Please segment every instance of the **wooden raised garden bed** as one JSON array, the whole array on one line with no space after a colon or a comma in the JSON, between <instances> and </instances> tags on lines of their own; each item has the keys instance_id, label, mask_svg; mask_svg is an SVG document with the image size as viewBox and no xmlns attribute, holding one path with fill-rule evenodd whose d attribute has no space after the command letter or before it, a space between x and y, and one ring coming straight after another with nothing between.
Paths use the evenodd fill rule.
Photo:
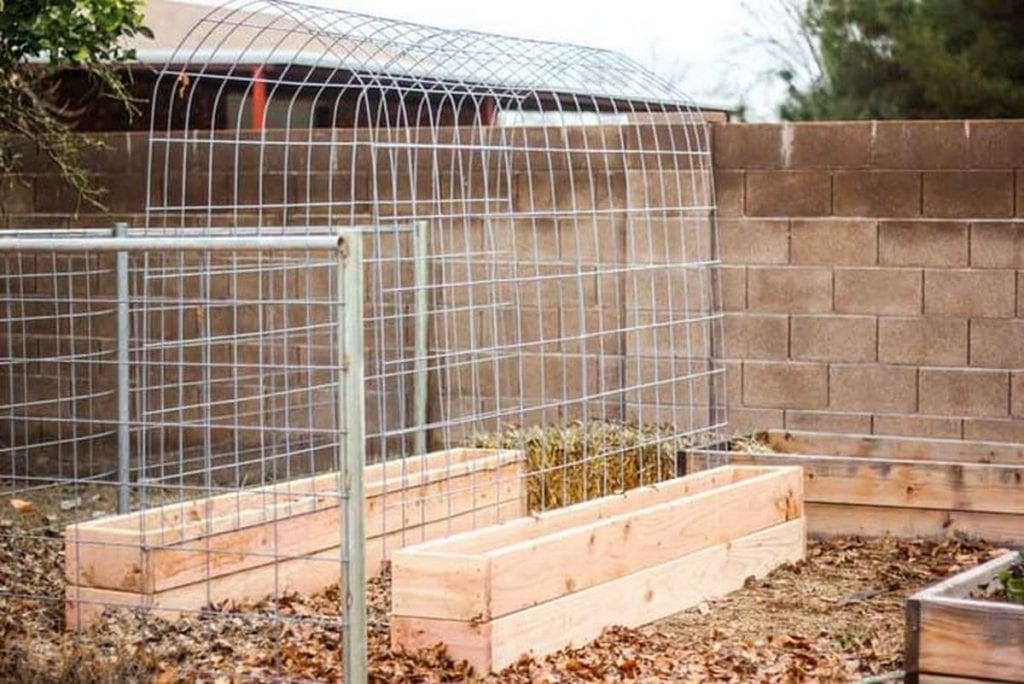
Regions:
<instances>
[{"instance_id":1,"label":"wooden raised garden bed","mask_svg":"<svg viewBox=\"0 0 1024 684\"><path fill-rule=\"evenodd\" d=\"M996 443L770 430L729 443L687 452L687 473L724 463L767 465L798 465L804 468L809 535L818 536L859 535L868 536L890 535L908 538L937 538L962 533L999 543L1024 543L1024 445Z\"/></svg>"},{"instance_id":2,"label":"wooden raised garden bed","mask_svg":"<svg viewBox=\"0 0 1024 684\"><path fill-rule=\"evenodd\" d=\"M278 484L188 501L69 526L65 534L66 617L69 630L88 624L110 605L135 606L151 609L168 618L221 601L255 600L289 591L316 592L339 581L341 568L341 519L335 472ZM526 500L523 491L524 461L522 452L507 450L458 449L407 460L367 466L365 471L366 561L368 574L374 574L395 548L525 515Z\"/></svg>"},{"instance_id":3,"label":"wooden raised garden bed","mask_svg":"<svg viewBox=\"0 0 1024 684\"><path fill-rule=\"evenodd\" d=\"M971 598L980 588L995 583L997 574L1019 558L1018 553L1010 553L925 589L909 598L906 607L907 621L905 667L909 682L965 682L969 681L1018 682L1024 680L1024 605L989 599Z\"/></svg>"},{"instance_id":4,"label":"wooden raised garden bed","mask_svg":"<svg viewBox=\"0 0 1024 684\"><path fill-rule=\"evenodd\" d=\"M609 625L639 626L740 587L747 577L762 575L781 564L803 558L805 549L801 472L796 468L727 466L431 542L406 547L392 555L392 648L413 649L444 642L455 659L467 659L479 673L502 669L526 653L538 655L591 640Z\"/></svg>"}]
</instances>

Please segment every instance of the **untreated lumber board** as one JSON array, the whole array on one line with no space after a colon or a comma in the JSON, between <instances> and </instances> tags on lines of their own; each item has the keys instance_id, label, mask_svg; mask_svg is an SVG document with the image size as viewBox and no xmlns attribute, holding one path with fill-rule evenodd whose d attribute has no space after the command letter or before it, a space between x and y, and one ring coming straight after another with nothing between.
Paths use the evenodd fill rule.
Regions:
<instances>
[{"instance_id":1,"label":"untreated lumber board","mask_svg":"<svg viewBox=\"0 0 1024 684\"><path fill-rule=\"evenodd\" d=\"M805 506L809 537L826 538L845 536L890 536L909 539L945 539L963 535L975 538L981 538L993 543L1015 545L1024 541L1024 515L981 512L856 505L851 504L807 502Z\"/></svg>"},{"instance_id":2,"label":"untreated lumber board","mask_svg":"<svg viewBox=\"0 0 1024 684\"><path fill-rule=\"evenodd\" d=\"M66 531L65 574L69 584L131 592L153 593L242 570L304 556L337 546L341 540L341 511L337 497L328 497L326 492L306 495L305 501L287 501L240 512L224 513L186 526L179 523L171 527L188 533L164 535L167 540L156 544L157 536L146 530L132 529L130 516L118 516L115 522L104 520L70 526ZM522 458L520 453L503 450L459 450L458 458L451 458L442 452L420 460L436 466L429 470L406 465L403 472L397 465L367 466L365 513L367 538L438 521L467 512L500 507L508 501L522 501ZM173 509L207 510L211 507L200 503L191 508L174 505ZM135 514L141 519L150 513ZM161 516L172 510L166 506Z\"/></svg>"},{"instance_id":3,"label":"untreated lumber board","mask_svg":"<svg viewBox=\"0 0 1024 684\"><path fill-rule=\"evenodd\" d=\"M476 531L437 540L430 543L419 545L418 549L425 552L440 549L450 552L470 552L479 550L484 543L490 548L520 542L526 538L549 534L635 509L640 506L655 505L732 483L757 474L759 470L747 468L717 468L599 498L558 509L532 514L528 517L510 520L487 531L486 538Z\"/></svg>"},{"instance_id":4,"label":"untreated lumber board","mask_svg":"<svg viewBox=\"0 0 1024 684\"><path fill-rule=\"evenodd\" d=\"M444 642L453 657L468 660L478 672L497 671L516 661L524 653L543 654L571 645L580 645L594 638L608 625L639 626L740 588L748 577L764 575L779 565L801 559L805 552L805 519L800 518L722 544L716 545L634 573L489 621L464 621L394 615L391 625L392 645L404 648L421 648Z\"/></svg>"},{"instance_id":5,"label":"untreated lumber board","mask_svg":"<svg viewBox=\"0 0 1024 684\"><path fill-rule=\"evenodd\" d=\"M970 598L970 594L982 584L994 581L998 572L1013 563L1018 554L1011 553L949 578L912 596L907 603L907 645L906 668L909 674L919 679L926 675L974 678L1001 681L1019 681L1024 674L1024 605Z\"/></svg>"},{"instance_id":6,"label":"untreated lumber board","mask_svg":"<svg viewBox=\"0 0 1024 684\"><path fill-rule=\"evenodd\" d=\"M143 607L163 619L176 619L182 615L201 611L213 603L252 601L291 593L313 594L341 582L342 552L340 545L307 556L293 557L235 572L211 577L207 580L148 594L72 585L66 587L65 608L67 629L80 629L94 623L108 607ZM364 550L367 576L377 575L391 552L407 544L420 542L490 524L523 514L523 502L520 496L503 502L500 507L490 507L453 516L447 519L394 531L389 534L368 539Z\"/></svg>"},{"instance_id":7,"label":"untreated lumber board","mask_svg":"<svg viewBox=\"0 0 1024 684\"><path fill-rule=\"evenodd\" d=\"M1024 514L1024 467L966 463L946 463L922 461L878 460L851 457L785 454L752 454L745 452L732 452L730 462L739 464L800 466L804 468L806 497L807 502L834 503Z\"/></svg>"},{"instance_id":8,"label":"untreated lumber board","mask_svg":"<svg viewBox=\"0 0 1024 684\"><path fill-rule=\"evenodd\" d=\"M786 453L844 456L901 460L918 460L944 462L957 462L1024 466L1024 445L1007 443L961 440L914 438L891 436L842 434L779 430L770 430L758 433L774 450Z\"/></svg>"},{"instance_id":9,"label":"untreated lumber board","mask_svg":"<svg viewBox=\"0 0 1024 684\"><path fill-rule=\"evenodd\" d=\"M655 488L646 488L594 505L594 501L562 510L561 515L523 520L479 530L453 542L446 539L432 545L437 551L419 546L395 553L392 559L393 613L399 615L464 620L491 619L597 585L707 547L723 543L802 516L802 477L799 468L729 467L722 470L722 485L685 495L686 478ZM713 479L696 477L703 484Z\"/></svg>"}]
</instances>

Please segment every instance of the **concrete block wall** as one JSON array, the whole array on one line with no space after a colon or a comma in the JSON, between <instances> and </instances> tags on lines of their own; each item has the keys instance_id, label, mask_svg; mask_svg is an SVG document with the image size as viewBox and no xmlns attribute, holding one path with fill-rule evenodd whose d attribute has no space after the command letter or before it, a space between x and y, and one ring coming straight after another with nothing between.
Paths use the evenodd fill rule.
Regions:
<instances>
[{"instance_id":1,"label":"concrete block wall","mask_svg":"<svg viewBox=\"0 0 1024 684\"><path fill-rule=\"evenodd\" d=\"M646 128L494 129L478 132L504 152L481 154L480 140L460 138L461 151L439 146L435 168L430 151L412 158L410 150L429 149L433 132L414 128L390 145L372 148L379 164L370 166L370 146L353 147L352 131L317 131L312 139L302 136L283 155L278 132L266 133L274 143L262 149L258 133L154 142L155 177L150 178L154 225L284 225L299 228L310 223L387 223L413 217L428 221L432 275L428 422L452 426L431 431L432 446L457 442L474 432L496 430L508 424L626 417L702 428L712 418L707 399L712 285L707 268L681 268L680 261L707 263L710 258L710 171L692 172L690 164L707 164L707 157L686 154L695 132L661 122ZM409 425L412 398L409 356L412 337L411 295L394 293L412 287L411 246L370 242L367 311L375 329L368 334L367 431L394 436ZM98 184L107 187L107 213L54 196L57 181L42 160L25 151L27 172L5 204L7 226L58 228L144 222L147 140L140 134L105 135L105 157L86 160ZM248 371L240 384L229 371L237 344L214 344L211 354L226 361L209 380L222 390L215 399L223 410L214 435L230 448L235 409L244 414L242 428L269 416L259 398L276 379ZM151 404L184 419L198 419L203 398L193 386L187 392L154 395ZM199 320L189 304L172 305L152 327L195 340L202 331L173 327L181 312L186 323ZM266 332L258 318L234 321L226 305L210 315L210 325L228 334ZM300 377L289 405L312 408L313 427L322 427L320 398L303 393ZM307 353L328 364L330 349L321 342L298 350L305 336L300 332L283 341L292 353ZM244 352L300 367L263 337ZM201 430L176 430L171 448L187 448L208 439ZM214 277L226 297L258 288L255 281L229 287ZM401 437L372 439L374 450L395 450ZM295 318L264 306L264 319L285 320L297 328ZM199 296L194 277L176 295ZM275 427L291 416L274 410ZM179 378L160 374L161 384L174 385ZM167 357L153 356L153 368L162 369ZM702 146L706 151L708 129L701 126ZM288 295L301 301L302 293L291 287ZM19 375L18 386L32 382Z\"/></svg>"},{"instance_id":2,"label":"concrete block wall","mask_svg":"<svg viewBox=\"0 0 1024 684\"><path fill-rule=\"evenodd\" d=\"M730 421L736 430L781 427L1024 442L1024 121L812 123L791 125L725 124L712 126L719 229ZM486 361L478 377L499 378L510 393L550 398L583 385L600 394L618 385L665 377L656 358L672 338L687 334L676 305L685 298L692 311L704 309L700 286L655 270L656 277L633 275L595 277L581 302L552 280L544 291L529 282L528 313L516 343L567 338L563 342L530 346L519 370ZM614 142L624 150L588 160L567 153L547 177L537 178L536 160L527 151L503 163L534 170L514 175L507 199L518 208L565 210L540 190L573 186L576 206L615 208L579 257L584 268L675 259L692 239L671 234L663 244L658 227L677 225L669 214L639 221L626 211L651 193L650 165L657 155L627 153L654 135L662 142L682 136L674 125L662 124L648 131L628 131ZM106 148L86 158L99 184L109 188L107 213L78 205L31 150L24 150L28 173L0 185L0 225L58 227L141 222L146 199L144 176L148 147L145 134L109 134ZM576 223L553 216L523 232L492 222L491 229L454 227L461 240L479 240L480 252L535 250L534 236L552 262L536 257L539 275L572 257ZM273 196L324 199L324 188L369 187L370 178L351 184L340 167L324 161L323 183L303 189L285 178L306 175L306 152L286 158L263 158L263 188ZM495 402L512 406L519 398L452 395L452 412L495 411ZM608 129L568 130L561 140L572 150L608 144ZM656 337L588 336L598 325L615 330L638 321L658 324ZM480 333L508 328L507 311L477 312ZM233 184L207 182L189 170L190 187L234 194L224 204L240 198ZM243 212L213 219L248 224L271 217ZM231 163L256 163L244 156L216 166L221 181L235 174ZM661 407L639 395L626 401L656 416ZM292 213L287 217L298 225L319 217ZM694 362L683 357L672 362L672 374ZM699 334L692 339L697 356L707 353ZM351 196L349 209L365 211L361 197ZM200 141L192 155L202 159L210 151ZM691 387L665 388L685 399ZM331 148L320 144L306 151L317 156ZM671 206L677 198L658 196L655 203ZM504 302L510 293L479 293ZM596 177L578 175L584 164ZM525 204L523 190L536 189ZM703 231L698 222L685 230Z\"/></svg>"},{"instance_id":3,"label":"concrete block wall","mask_svg":"<svg viewBox=\"0 0 1024 684\"><path fill-rule=\"evenodd\" d=\"M1024 442L1024 121L952 121L718 125L714 127L713 147L718 197L731 422L738 431L769 427Z\"/></svg>"}]
</instances>

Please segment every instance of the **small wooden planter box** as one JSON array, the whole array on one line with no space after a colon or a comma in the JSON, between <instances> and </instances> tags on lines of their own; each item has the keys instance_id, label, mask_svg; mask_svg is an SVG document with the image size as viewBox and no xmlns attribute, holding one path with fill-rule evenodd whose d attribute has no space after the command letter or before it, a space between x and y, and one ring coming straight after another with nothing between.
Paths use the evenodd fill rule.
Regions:
<instances>
[{"instance_id":1,"label":"small wooden planter box","mask_svg":"<svg viewBox=\"0 0 1024 684\"><path fill-rule=\"evenodd\" d=\"M263 487L188 501L69 526L65 533L66 618L69 630L88 624L110 604L149 608L168 618L221 601L255 600L286 592L313 593L340 581L342 520L335 472ZM366 573L373 575L394 549L526 514L526 499L523 493L524 459L521 451L458 449L406 460L366 466L365 476Z\"/></svg>"},{"instance_id":2,"label":"small wooden planter box","mask_svg":"<svg viewBox=\"0 0 1024 684\"><path fill-rule=\"evenodd\" d=\"M729 450L727 445L687 452L687 473L724 463L768 465L797 465L804 468L809 535L825 537L843 535L881 536L888 535L909 538L939 538L961 533L999 543L1024 543L1024 445L997 443L771 430L756 435L781 454L769 454Z\"/></svg>"},{"instance_id":3,"label":"small wooden planter box","mask_svg":"<svg viewBox=\"0 0 1024 684\"><path fill-rule=\"evenodd\" d=\"M906 607L906 645L905 666L908 682L950 682L985 681L1018 682L1024 680L1024 605L974 599L969 596L979 585L994 581L998 572L1011 564L1018 554L1010 553L927 588L909 598Z\"/></svg>"},{"instance_id":4,"label":"small wooden planter box","mask_svg":"<svg viewBox=\"0 0 1024 684\"><path fill-rule=\"evenodd\" d=\"M392 558L392 648L420 649L443 641L454 658L468 660L478 672L500 670L526 653L540 655L593 639L608 625L639 626L741 587L747 577L762 575L783 563L803 558L805 550L801 473L797 468L728 466L685 477L396 551Z\"/></svg>"}]
</instances>

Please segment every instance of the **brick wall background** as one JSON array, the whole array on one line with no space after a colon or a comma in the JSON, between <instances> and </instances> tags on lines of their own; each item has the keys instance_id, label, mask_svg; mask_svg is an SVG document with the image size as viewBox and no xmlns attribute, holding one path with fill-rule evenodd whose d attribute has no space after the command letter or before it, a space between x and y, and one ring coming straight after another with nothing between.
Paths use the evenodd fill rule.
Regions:
<instances>
[{"instance_id":1,"label":"brick wall background","mask_svg":"<svg viewBox=\"0 0 1024 684\"><path fill-rule=\"evenodd\" d=\"M774 427L1024 442L1024 121L812 123L790 125L714 124L713 145L720 239L730 422L737 431ZM106 226L119 219L140 224L146 197L144 177L148 149L145 134L106 135L107 147L85 157L100 184L110 189L105 214L80 205L29 148L24 150L29 173L0 186L0 226ZM602 341L603 357L612 349L612 366L589 367L595 357L567 349L547 349L526 368L525 378L537 378L530 368L557 364L549 375L571 390L582 382L579 368L588 367L588 377L630 378L629 361L644 357L644 339ZM592 181L574 173L578 199L609 188L616 207L627 207L645 186L645 174L630 165L639 158L605 155ZM679 284L667 277L654 283L655 295L614 311L615 317L648 314L671 320L668 302L681 300ZM611 236L589 260L635 258L627 238L635 226L618 214ZM538 302L537 328L553 328L552 336L574 333L565 326L577 317ZM291 161L264 171L264 178L287 178ZM537 237L559 248L557 221ZM479 397L458 397L468 412L481 408ZM262 217L235 213L231 220L251 222ZM202 177L193 187L222 188ZM283 186L263 183L267 190L285 195ZM641 258L654 263L660 256L651 250ZM301 200L311 195L291 184ZM316 217L292 216L299 223ZM575 164L567 154L566 170Z\"/></svg>"},{"instance_id":2,"label":"brick wall background","mask_svg":"<svg viewBox=\"0 0 1024 684\"><path fill-rule=\"evenodd\" d=\"M715 125L714 156L719 207L731 421L738 429L784 428L1024 442L1024 121L953 121L945 122L812 123L792 125Z\"/></svg>"},{"instance_id":3,"label":"brick wall background","mask_svg":"<svg viewBox=\"0 0 1024 684\"><path fill-rule=\"evenodd\" d=\"M719 404L725 378L711 362L714 293L711 270L709 127L654 121L634 127L484 129L446 141L452 130L408 129L381 130L370 145L364 133L324 130L294 133L287 146L280 144L287 132L243 133L213 137L170 134L154 142L150 225L179 227L212 224L238 226L379 225L366 242L366 409L370 448L376 453L401 451L412 429L413 245L386 232L398 222L426 221L429 259L428 402L429 443L436 448L461 443L472 433L500 431L507 426L604 419L673 424L692 431L708 429L723 417ZM300 329L304 293L288 286L297 315L259 304L262 314L232 319L231 299L200 310L200 278L193 272L180 286L165 274L148 295L167 299L148 328L187 338L190 352L209 345L212 358L286 358L279 349L305 344L310 358L329 366L333 347L326 338L310 343ZM109 213L68 202L56 178L26 151L29 172L22 183L9 186L7 221L9 226L109 226L119 219L143 225L148 144L144 135L109 135L102 155L87 160L108 193ZM159 450L167 458L218 437L221 428L262 426L273 406L264 397L289 394L289 411L311 404L314 422L322 399L304 394L302 377L276 392L288 377L284 369L275 377L232 361L180 392L136 392L151 399L152 412L190 423ZM7 384L0 364L0 395L25 396L41 377L20 372ZM198 406L215 401L221 410L213 437L193 429ZM160 374L169 363L161 345L144 365L157 373L152 385L177 386L180 380ZM234 288L226 267L209 288L233 295L255 291L255 280ZM177 320L205 322L224 333L224 340L205 345L198 324L181 330ZM261 292L285 292L270 286L280 269L265 277ZM56 437L54 423L36 426L44 437ZM244 333L251 340L240 348L229 337ZM184 359L195 376L202 357ZM216 396L205 398L200 389L213 383ZM275 343L265 332L275 325L281 327ZM231 434L224 434L224 450L235 450ZM255 449L267 443L257 434Z\"/></svg>"}]
</instances>

